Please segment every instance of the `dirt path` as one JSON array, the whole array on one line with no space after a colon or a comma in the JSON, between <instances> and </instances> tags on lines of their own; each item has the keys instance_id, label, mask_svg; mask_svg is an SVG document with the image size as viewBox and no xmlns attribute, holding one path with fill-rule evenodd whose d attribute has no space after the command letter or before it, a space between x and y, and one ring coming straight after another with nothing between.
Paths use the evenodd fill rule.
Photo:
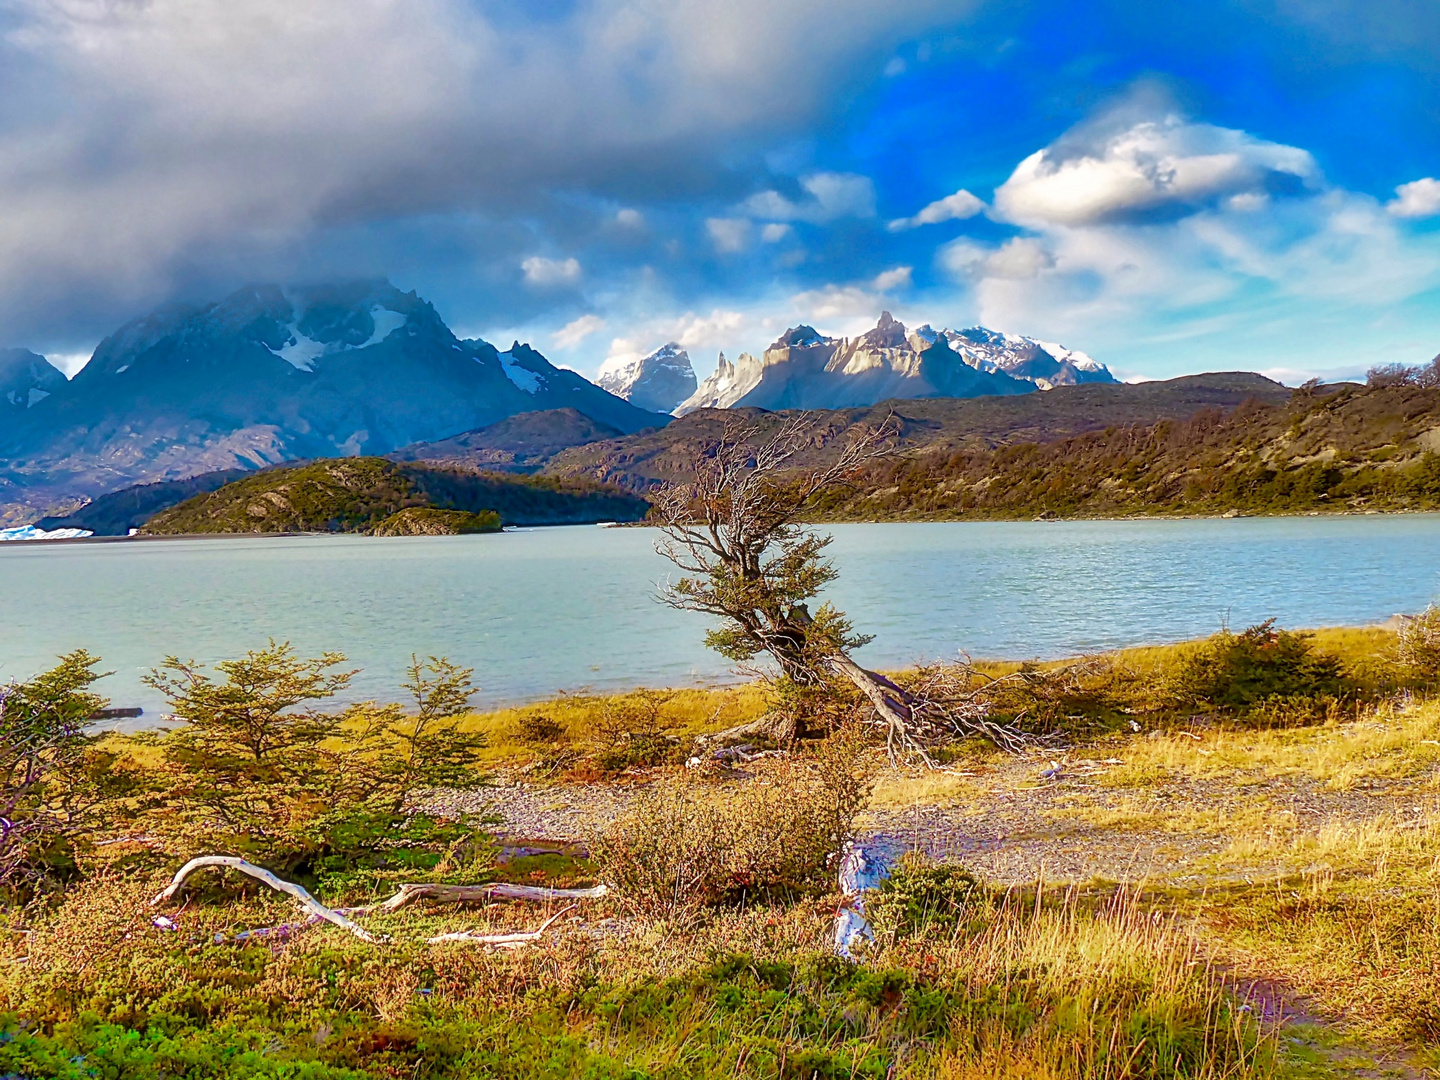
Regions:
<instances>
[{"instance_id":1,"label":"dirt path","mask_svg":"<svg viewBox=\"0 0 1440 1080\"><path fill-rule=\"evenodd\" d=\"M1419 820L1440 809L1433 791L1422 791L1420 783L1375 783L1337 792L1307 778L1273 779L1238 785L1232 780L1171 780L1140 789L1104 787L1102 773L1082 769L1050 775L1048 765L1016 760L981 769L959 778L960 788L942 799L918 797L907 806L891 804L867 811L860 824L863 841L893 857L916 850L938 860L960 862L997 885L1020 884L1043 878L1055 882L1164 880L1181 886L1274 873L1274 867L1219 868L1216 857L1240 837L1261 827L1283 834L1382 820ZM480 791L437 793L427 805L438 812L490 812L500 817L499 832L512 839L576 841L625 810L648 784L539 785L507 782Z\"/></svg>"}]
</instances>

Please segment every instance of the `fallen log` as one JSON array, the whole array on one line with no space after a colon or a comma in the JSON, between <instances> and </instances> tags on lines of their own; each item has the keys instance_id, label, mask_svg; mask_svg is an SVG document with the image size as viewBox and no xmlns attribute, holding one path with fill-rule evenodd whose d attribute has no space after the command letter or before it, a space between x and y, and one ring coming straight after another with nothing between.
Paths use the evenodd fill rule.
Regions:
<instances>
[{"instance_id":1,"label":"fallen log","mask_svg":"<svg viewBox=\"0 0 1440 1080\"><path fill-rule=\"evenodd\" d=\"M389 899L372 907L353 910L366 913L374 911L394 912L420 900L444 904L476 902L492 899L514 899L543 901L592 899L605 896L608 891L605 885L576 889L554 888L504 883L494 883L478 885L455 885L424 883L402 884L396 894Z\"/></svg>"},{"instance_id":2,"label":"fallen log","mask_svg":"<svg viewBox=\"0 0 1440 1080\"><path fill-rule=\"evenodd\" d=\"M427 939L427 944L435 944L451 942L460 942L489 945L507 948L518 948L540 939L544 932L559 918L575 908L578 904L572 904L549 917L536 931L501 934L478 934L470 931L454 932L435 936Z\"/></svg>"},{"instance_id":3,"label":"fallen log","mask_svg":"<svg viewBox=\"0 0 1440 1080\"><path fill-rule=\"evenodd\" d=\"M347 930L362 940L373 943L388 939L374 935L338 912L327 907L314 898L304 887L281 879L269 871L238 857L222 856L201 856L189 861L177 871L168 887L160 892L151 902L152 907L171 900L180 889L189 875L199 869L212 866L237 870L265 884L275 890L289 895L314 916Z\"/></svg>"}]
</instances>

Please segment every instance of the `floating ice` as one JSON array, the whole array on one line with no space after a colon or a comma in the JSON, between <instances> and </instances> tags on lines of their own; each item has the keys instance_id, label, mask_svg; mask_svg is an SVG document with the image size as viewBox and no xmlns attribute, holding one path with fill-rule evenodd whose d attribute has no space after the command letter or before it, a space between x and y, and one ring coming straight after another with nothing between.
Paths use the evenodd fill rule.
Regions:
<instances>
[{"instance_id":1,"label":"floating ice","mask_svg":"<svg viewBox=\"0 0 1440 1080\"><path fill-rule=\"evenodd\" d=\"M73 528L65 528L50 530L41 530L32 525L4 529L0 529L0 542L31 540L55 540L88 537L93 535L92 531Z\"/></svg>"}]
</instances>

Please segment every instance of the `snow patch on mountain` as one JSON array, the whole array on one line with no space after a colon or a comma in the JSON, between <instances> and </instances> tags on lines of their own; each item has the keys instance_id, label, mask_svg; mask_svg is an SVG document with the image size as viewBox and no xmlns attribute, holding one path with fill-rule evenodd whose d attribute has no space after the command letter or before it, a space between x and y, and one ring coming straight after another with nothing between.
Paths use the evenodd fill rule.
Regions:
<instances>
[{"instance_id":1,"label":"snow patch on mountain","mask_svg":"<svg viewBox=\"0 0 1440 1080\"><path fill-rule=\"evenodd\" d=\"M380 343L389 337L392 333L405 325L409 319L406 314L386 308L380 305L376 305L371 308L370 313L375 326L374 332L368 340L358 347L365 348Z\"/></svg>"},{"instance_id":2,"label":"snow patch on mountain","mask_svg":"<svg viewBox=\"0 0 1440 1080\"><path fill-rule=\"evenodd\" d=\"M288 343L278 349L268 347L270 352L289 363L298 370L309 373L314 371L316 361L327 355L370 347L382 342L408 322L408 315L376 304L369 311L375 328L367 340L355 346L344 341L322 342L306 335L298 326L304 312L297 310L295 317L286 327L289 337Z\"/></svg>"},{"instance_id":3,"label":"snow patch on mountain","mask_svg":"<svg viewBox=\"0 0 1440 1080\"><path fill-rule=\"evenodd\" d=\"M513 384L523 391L532 395L538 392L542 384L542 379L538 374L522 366L514 355L512 351L498 353L498 357L505 375Z\"/></svg>"}]
</instances>

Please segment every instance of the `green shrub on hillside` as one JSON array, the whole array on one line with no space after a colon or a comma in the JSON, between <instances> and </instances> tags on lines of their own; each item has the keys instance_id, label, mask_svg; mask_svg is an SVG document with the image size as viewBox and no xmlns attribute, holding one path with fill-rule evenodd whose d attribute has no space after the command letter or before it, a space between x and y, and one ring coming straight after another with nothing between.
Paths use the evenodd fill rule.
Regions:
<instances>
[{"instance_id":1,"label":"green shrub on hillside","mask_svg":"<svg viewBox=\"0 0 1440 1080\"><path fill-rule=\"evenodd\" d=\"M172 657L146 680L165 695L182 728L150 739L164 757L144 806L150 827L173 859L202 854L235 854L291 874L356 882L356 874L372 878L433 868L471 844L473 828L410 813L406 805L415 791L434 786L467 787L484 782L475 767L483 737L458 731L456 718L468 711L472 673L441 658L413 659L405 685L415 703L414 710L366 704L329 711L318 706L346 689L355 672L341 669L346 659L336 652L312 658L297 657L289 644L272 642L265 648L216 665L219 679L194 662Z\"/></svg>"},{"instance_id":2,"label":"green shrub on hillside","mask_svg":"<svg viewBox=\"0 0 1440 1080\"><path fill-rule=\"evenodd\" d=\"M502 531L501 516L493 511L471 512L423 507L412 507L400 511L386 518L371 530L371 536L422 536L483 534Z\"/></svg>"},{"instance_id":3,"label":"green shrub on hillside","mask_svg":"<svg viewBox=\"0 0 1440 1080\"><path fill-rule=\"evenodd\" d=\"M1281 723L1316 718L1317 707L1323 716L1326 704L1348 697L1354 689L1337 658L1316 652L1309 635L1275 628L1273 618L1236 634L1225 630L1190 650L1170 677L1169 691L1181 707L1244 717L1258 717L1271 708Z\"/></svg>"}]
</instances>

